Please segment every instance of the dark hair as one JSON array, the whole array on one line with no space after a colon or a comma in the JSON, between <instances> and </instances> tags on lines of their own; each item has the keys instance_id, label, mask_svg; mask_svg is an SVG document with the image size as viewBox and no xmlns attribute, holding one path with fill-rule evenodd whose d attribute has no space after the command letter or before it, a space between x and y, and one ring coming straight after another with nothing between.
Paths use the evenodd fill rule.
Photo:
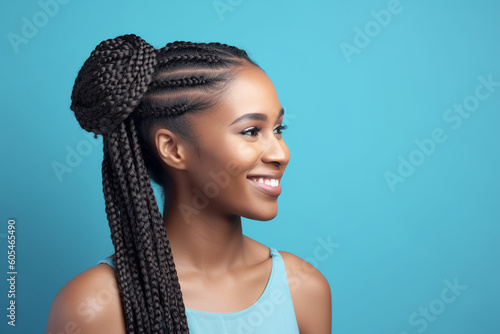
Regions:
<instances>
[{"instance_id":1,"label":"dark hair","mask_svg":"<svg viewBox=\"0 0 500 334\"><path fill-rule=\"evenodd\" d=\"M258 66L242 49L219 43L197 43L178 41L167 44L164 48L156 49L136 35L125 35L101 42L85 62L78 74L73 88L71 108L83 129L103 136L102 181L107 217L115 250L116 272L126 325L128 333L189 333L181 291L164 223L151 186L150 177L162 187L164 194L168 189L168 181L155 154L154 143L149 140L149 131L153 125L160 124L192 142L197 142L185 117L188 113L202 112L216 106L227 83L233 78L236 69L246 63Z\"/></svg>"}]
</instances>

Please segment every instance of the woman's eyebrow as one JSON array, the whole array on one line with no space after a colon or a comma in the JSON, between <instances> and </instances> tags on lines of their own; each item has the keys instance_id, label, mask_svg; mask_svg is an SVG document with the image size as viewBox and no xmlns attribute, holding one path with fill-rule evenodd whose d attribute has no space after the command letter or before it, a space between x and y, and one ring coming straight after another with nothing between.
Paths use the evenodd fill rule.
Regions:
<instances>
[{"instance_id":1,"label":"woman's eyebrow","mask_svg":"<svg viewBox=\"0 0 500 334\"><path fill-rule=\"evenodd\" d=\"M268 116L262 113L248 113L239 117L230 124L231 125L232 125L246 119L250 119L257 120L266 121ZM277 118L278 119L284 114L284 110L282 107Z\"/></svg>"}]
</instances>

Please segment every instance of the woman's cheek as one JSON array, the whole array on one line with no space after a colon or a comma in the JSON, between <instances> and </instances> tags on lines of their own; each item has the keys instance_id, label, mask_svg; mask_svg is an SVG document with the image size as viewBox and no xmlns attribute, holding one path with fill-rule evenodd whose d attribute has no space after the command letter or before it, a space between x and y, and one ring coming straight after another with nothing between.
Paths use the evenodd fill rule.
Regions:
<instances>
[{"instance_id":1,"label":"woman's cheek","mask_svg":"<svg viewBox=\"0 0 500 334\"><path fill-rule=\"evenodd\" d=\"M235 153L234 151L235 156L244 157L242 158L249 157L256 155L258 151L258 145L255 143L250 142L246 141L242 141L242 142L237 143Z\"/></svg>"}]
</instances>

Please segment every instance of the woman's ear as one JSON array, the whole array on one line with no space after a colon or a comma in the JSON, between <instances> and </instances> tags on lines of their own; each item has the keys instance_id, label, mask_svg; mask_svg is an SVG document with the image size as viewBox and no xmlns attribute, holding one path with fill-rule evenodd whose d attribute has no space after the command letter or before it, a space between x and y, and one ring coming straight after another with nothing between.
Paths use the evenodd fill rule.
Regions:
<instances>
[{"instance_id":1,"label":"woman's ear","mask_svg":"<svg viewBox=\"0 0 500 334\"><path fill-rule=\"evenodd\" d=\"M186 169L186 159L187 157L186 142L180 138L180 136L165 128L161 128L155 131L154 140L159 157L163 161L168 165L176 169L182 170Z\"/></svg>"}]
</instances>

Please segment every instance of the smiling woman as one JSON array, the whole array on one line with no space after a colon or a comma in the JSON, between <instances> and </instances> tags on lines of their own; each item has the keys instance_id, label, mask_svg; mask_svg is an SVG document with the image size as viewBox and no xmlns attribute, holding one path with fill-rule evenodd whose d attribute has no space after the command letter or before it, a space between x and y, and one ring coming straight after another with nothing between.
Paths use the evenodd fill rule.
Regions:
<instances>
[{"instance_id":1,"label":"smiling woman","mask_svg":"<svg viewBox=\"0 0 500 334\"><path fill-rule=\"evenodd\" d=\"M72 108L81 127L103 136L104 154L102 167L105 204L115 253L75 277L62 288L53 301L48 320L47 333L65 332L68 324L84 333L303 333L326 334L331 332L331 295L328 283L321 273L296 256L264 245L243 235L240 217L258 220L271 220L278 212L277 199L282 190L280 181L291 156L282 136L284 112L270 78L243 50L220 43L173 42L157 50L135 35L125 35L99 43L80 70L73 89ZM163 188L163 217L159 212L149 178ZM100 301L91 313L85 312L88 299Z\"/></svg>"}]
</instances>

